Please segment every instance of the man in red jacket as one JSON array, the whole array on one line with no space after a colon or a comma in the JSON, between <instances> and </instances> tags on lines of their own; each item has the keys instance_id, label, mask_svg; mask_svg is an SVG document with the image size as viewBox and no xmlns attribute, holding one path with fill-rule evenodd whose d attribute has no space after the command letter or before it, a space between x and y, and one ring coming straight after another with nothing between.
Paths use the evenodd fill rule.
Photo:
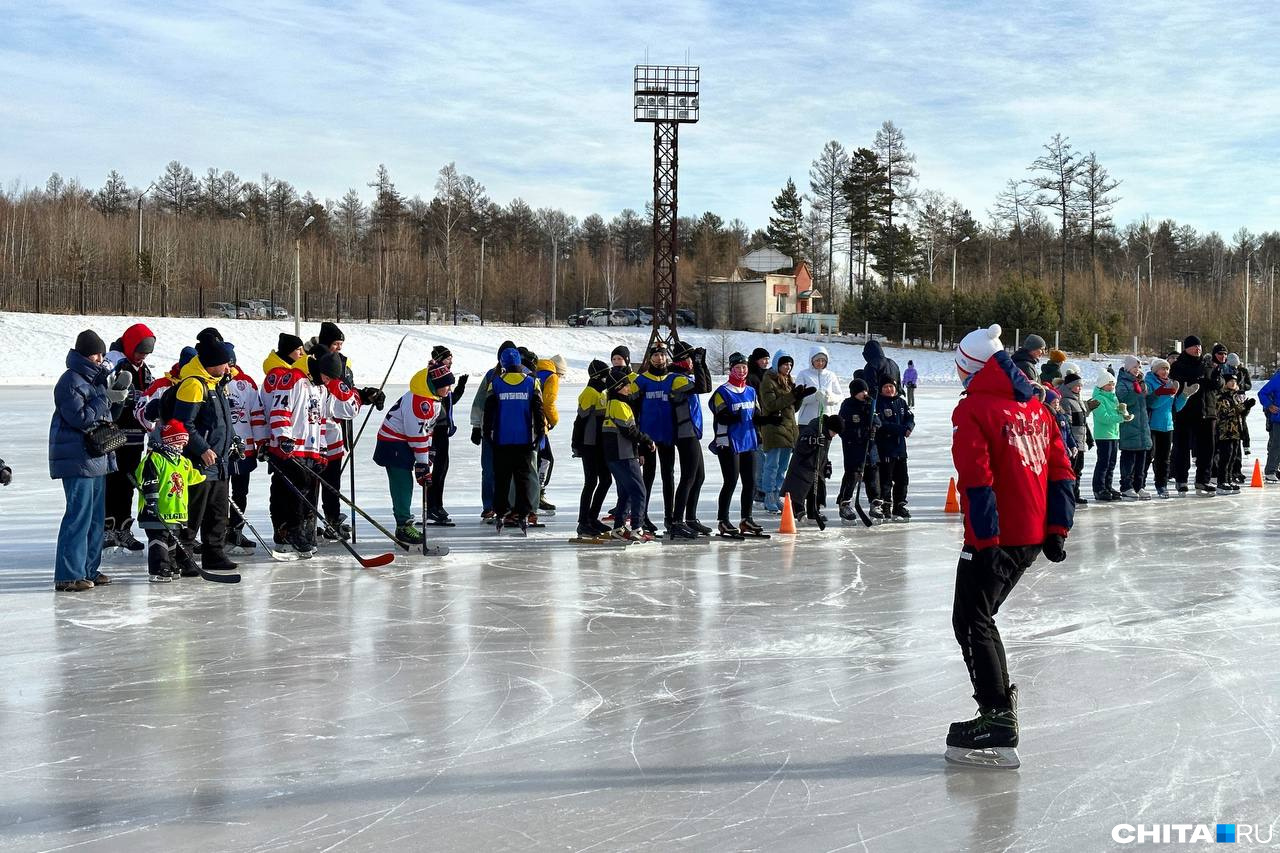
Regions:
<instances>
[{"instance_id":1,"label":"man in red jacket","mask_svg":"<svg viewBox=\"0 0 1280 853\"><path fill-rule=\"evenodd\" d=\"M969 333L957 350L955 363L968 392L953 412L953 453L964 520L964 544L958 565L952 625L969 672L980 714L973 720L952 724L947 740L947 759L960 763L1009 768L1018 767L1017 687L1010 684L1005 652L994 617L1024 572L1042 552L1053 562L1065 560L1065 539L1074 518L1074 474L1054 417L999 342L999 325Z\"/></svg>"}]
</instances>

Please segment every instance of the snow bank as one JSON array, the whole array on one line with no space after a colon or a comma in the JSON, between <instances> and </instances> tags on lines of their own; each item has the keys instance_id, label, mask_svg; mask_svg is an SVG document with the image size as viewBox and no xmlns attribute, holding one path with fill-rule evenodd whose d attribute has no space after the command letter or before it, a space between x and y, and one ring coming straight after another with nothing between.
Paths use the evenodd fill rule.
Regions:
<instances>
[{"instance_id":1,"label":"snow bank","mask_svg":"<svg viewBox=\"0 0 1280 853\"><path fill-rule=\"evenodd\" d=\"M433 345L444 344L455 354L454 374L481 374L495 362L498 345L509 339L542 355L562 354L570 366L569 381L586 382L586 365L594 358L607 360L613 347L627 345L636 359L648 341L648 329L541 327L367 324L347 320L342 325L347 337L343 352L351 358L360 384L380 382L403 335L405 342L389 381L402 385L427 362ZM92 327L110 345L131 322L144 321L157 335L156 351L150 361L154 368L171 366L183 346L193 343L198 330L214 324L236 348L238 359L251 375L258 375L265 355L274 348L280 331L293 332L292 321L61 315L0 312L0 385L49 385L62 373L66 354L80 330ZM757 346L789 352L803 367L812 348L823 345L830 351L830 366L844 382L863 364L862 342L836 336L773 334L681 329L681 339L706 348L714 370L721 355L737 350L747 354ZM905 369L907 359L913 359L925 385L956 384L952 353L887 347L885 351ZM1073 358L1088 383L1103 366L1082 356ZM319 323L304 323L303 338L317 334Z\"/></svg>"}]
</instances>

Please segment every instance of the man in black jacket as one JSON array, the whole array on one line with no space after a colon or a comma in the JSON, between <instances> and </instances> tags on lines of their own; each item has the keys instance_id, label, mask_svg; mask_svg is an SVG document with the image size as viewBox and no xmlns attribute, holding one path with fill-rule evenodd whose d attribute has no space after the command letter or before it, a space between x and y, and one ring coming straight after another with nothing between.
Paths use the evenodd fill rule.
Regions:
<instances>
[{"instance_id":1,"label":"man in black jacket","mask_svg":"<svg viewBox=\"0 0 1280 853\"><path fill-rule=\"evenodd\" d=\"M1190 334L1183 342L1183 352L1172 362L1169 377L1182 385L1182 391L1188 398L1182 410L1175 415L1171 467L1179 494L1187 494L1190 457L1193 451L1196 459L1195 485L1197 494L1212 496L1216 491L1210 480L1214 468L1215 450L1216 402L1218 390L1222 387L1221 363L1203 358L1200 338Z\"/></svg>"}]
</instances>

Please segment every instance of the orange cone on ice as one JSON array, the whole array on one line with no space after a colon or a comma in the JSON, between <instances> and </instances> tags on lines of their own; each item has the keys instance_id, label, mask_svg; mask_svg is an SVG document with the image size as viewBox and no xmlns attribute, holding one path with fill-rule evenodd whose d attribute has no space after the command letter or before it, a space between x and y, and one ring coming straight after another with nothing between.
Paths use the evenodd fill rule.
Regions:
<instances>
[{"instance_id":1,"label":"orange cone on ice","mask_svg":"<svg viewBox=\"0 0 1280 853\"><path fill-rule=\"evenodd\" d=\"M797 532L792 507L790 495L787 493L783 495L782 514L778 534L796 534Z\"/></svg>"},{"instance_id":2,"label":"orange cone on ice","mask_svg":"<svg viewBox=\"0 0 1280 853\"><path fill-rule=\"evenodd\" d=\"M944 513L950 513L957 514L961 512L959 503L955 480L953 476L949 481L948 491L944 508Z\"/></svg>"},{"instance_id":3,"label":"orange cone on ice","mask_svg":"<svg viewBox=\"0 0 1280 853\"><path fill-rule=\"evenodd\" d=\"M1255 466L1252 477L1251 486L1253 488L1263 488L1263 479L1260 464L1260 460L1255 459Z\"/></svg>"}]
</instances>

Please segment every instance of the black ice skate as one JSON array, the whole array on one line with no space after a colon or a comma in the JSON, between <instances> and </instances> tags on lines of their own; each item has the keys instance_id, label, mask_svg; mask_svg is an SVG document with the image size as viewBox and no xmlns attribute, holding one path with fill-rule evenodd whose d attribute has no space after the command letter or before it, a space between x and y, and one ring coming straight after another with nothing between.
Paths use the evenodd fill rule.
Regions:
<instances>
[{"instance_id":1,"label":"black ice skate","mask_svg":"<svg viewBox=\"0 0 1280 853\"><path fill-rule=\"evenodd\" d=\"M738 540L742 540L745 536L730 522L723 519L719 521L716 537Z\"/></svg>"},{"instance_id":2,"label":"black ice skate","mask_svg":"<svg viewBox=\"0 0 1280 853\"><path fill-rule=\"evenodd\" d=\"M739 532L745 538L751 538L770 539L770 535L764 533L764 529L749 517L742 519L739 525Z\"/></svg>"},{"instance_id":3,"label":"black ice skate","mask_svg":"<svg viewBox=\"0 0 1280 853\"><path fill-rule=\"evenodd\" d=\"M845 521L854 521L857 517L851 501L846 501L839 504L839 514L841 519Z\"/></svg>"},{"instance_id":4,"label":"black ice skate","mask_svg":"<svg viewBox=\"0 0 1280 853\"><path fill-rule=\"evenodd\" d=\"M980 709L979 716L971 720L953 724L946 740L947 746L945 758L948 762L969 766L993 769L1015 769L1021 765L1016 747L1019 741L1016 707L999 709Z\"/></svg>"},{"instance_id":5,"label":"black ice skate","mask_svg":"<svg viewBox=\"0 0 1280 853\"><path fill-rule=\"evenodd\" d=\"M704 537L709 537L714 531L709 527L701 523L697 518L689 519L685 522L685 526L689 528Z\"/></svg>"},{"instance_id":6,"label":"black ice skate","mask_svg":"<svg viewBox=\"0 0 1280 853\"><path fill-rule=\"evenodd\" d=\"M905 503L900 503L893 506L892 515L895 520L901 522L909 522L912 517Z\"/></svg>"}]
</instances>

